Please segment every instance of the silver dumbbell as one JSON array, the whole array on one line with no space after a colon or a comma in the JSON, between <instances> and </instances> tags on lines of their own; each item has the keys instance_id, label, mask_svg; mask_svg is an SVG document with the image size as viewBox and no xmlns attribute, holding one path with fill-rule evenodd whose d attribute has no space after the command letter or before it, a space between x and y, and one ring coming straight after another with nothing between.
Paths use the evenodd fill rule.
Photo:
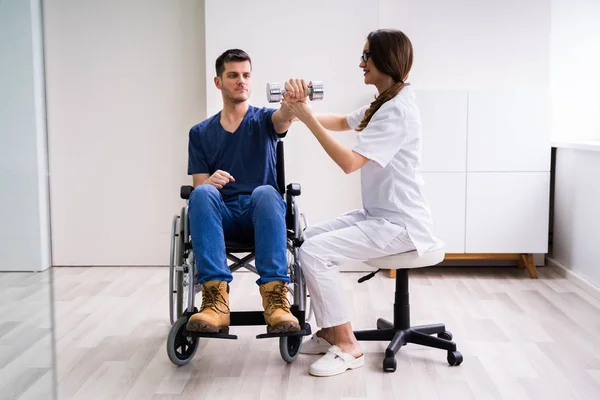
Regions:
<instances>
[{"instance_id":1,"label":"silver dumbbell","mask_svg":"<svg viewBox=\"0 0 600 400\"><path fill-rule=\"evenodd\" d=\"M268 102L272 103L276 102L280 102L286 90L285 88L281 88L280 83L271 82L267 84L267 96ZM322 81L313 81L308 89L309 95L309 100L319 100L323 99L324 95L324 90Z\"/></svg>"}]
</instances>

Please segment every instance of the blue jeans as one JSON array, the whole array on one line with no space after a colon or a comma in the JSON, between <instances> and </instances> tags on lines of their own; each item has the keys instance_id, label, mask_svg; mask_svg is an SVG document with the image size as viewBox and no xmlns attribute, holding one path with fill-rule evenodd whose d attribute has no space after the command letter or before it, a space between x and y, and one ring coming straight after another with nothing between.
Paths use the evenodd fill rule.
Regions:
<instances>
[{"instance_id":1,"label":"blue jeans","mask_svg":"<svg viewBox=\"0 0 600 400\"><path fill-rule=\"evenodd\" d=\"M248 242L255 241L255 265L260 277L257 281L259 285L274 281L280 281L288 283L286 249L286 225L285 220L286 204L279 192L270 185L259 186L249 195L241 195L224 201L218 189L211 185L203 184L195 188L189 199L189 210L190 230L198 275L198 284L213 280L231 282L233 278L227 263L225 248L225 241Z\"/></svg>"}]
</instances>

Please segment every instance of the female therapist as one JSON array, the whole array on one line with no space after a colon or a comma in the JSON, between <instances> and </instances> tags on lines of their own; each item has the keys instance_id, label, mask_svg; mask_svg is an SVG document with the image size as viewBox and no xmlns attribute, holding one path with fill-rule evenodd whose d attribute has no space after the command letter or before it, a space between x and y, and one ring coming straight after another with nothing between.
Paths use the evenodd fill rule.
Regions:
<instances>
[{"instance_id":1,"label":"female therapist","mask_svg":"<svg viewBox=\"0 0 600 400\"><path fill-rule=\"evenodd\" d=\"M423 184L420 173L421 124L413 90L406 81L412 65L413 51L411 42L402 32L395 30L377 30L368 35L361 58L360 67L364 72L364 84L376 86L378 94L373 102L346 116L326 115L315 116L306 103L308 89L304 80L292 79L286 83L287 91L284 100L294 111L297 118L307 126L333 161L347 174L360 170L363 208L306 229L303 234L304 242L300 250L300 258L317 324L321 329L302 345L302 352L306 354L326 354L310 366L309 373L316 376L333 376L364 365L364 356L350 324L347 304L339 276L338 264L349 262L358 262L383 256L415 250L421 255L435 244L429 208L423 194ZM346 148L325 130L335 131L354 130L358 132L356 145L351 149Z\"/></svg>"}]
</instances>

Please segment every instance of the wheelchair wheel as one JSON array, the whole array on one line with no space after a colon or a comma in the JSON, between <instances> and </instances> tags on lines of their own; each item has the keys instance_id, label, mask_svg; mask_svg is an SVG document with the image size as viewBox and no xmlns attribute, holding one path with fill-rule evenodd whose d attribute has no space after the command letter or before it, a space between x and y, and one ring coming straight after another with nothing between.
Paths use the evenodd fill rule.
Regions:
<instances>
[{"instance_id":1,"label":"wheelchair wheel","mask_svg":"<svg viewBox=\"0 0 600 400\"><path fill-rule=\"evenodd\" d=\"M304 336L285 336L280 338L279 343L280 353L283 360L288 363L291 363L295 361L299 354L302 343Z\"/></svg>"},{"instance_id":2,"label":"wheelchair wheel","mask_svg":"<svg viewBox=\"0 0 600 400\"><path fill-rule=\"evenodd\" d=\"M179 275L176 270L176 266L178 266L178 261L179 257L178 254L180 248L179 243L178 227L179 215L175 215L173 218L171 233L171 240L169 262L169 314L171 326L173 325L180 315L177 312L176 306L177 302L177 285L180 280Z\"/></svg>"},{"instance_id":3,"label":"wheelchair wheel","mask_svg":"<svg viewBox=\"0 0 600 400\"><path fill-rule=\"evenodd\" d=\"M179 220L176 261L176 266L183 267L185 262L184 258L185 242L186 241L184 225L188 218L185 207L183 206ZM187 275L182 271L177 271L177 308L177 319L183 314L187 305L187 295L185 289Z\"/></svg>"},{"instance_id":4,"label":"wheelchair wheel","mask_svg":"<svg viewBox=\"0 0 600 400\"><path fill-rule=\"evenodd\" d=\"M307 322L311 320L313 317L313 315L314 311L311 303L310 292L309 294L307 290L306 301L305 299L306 316L306 320Z\"/></svg>"},{"instance_id":5,"label":"wheelchair wheel","mask_svg":"<svg viewBox=\"0 0 600 400\"><path fill-rule=\"evenodd\" d=\"M184 316L179 318L171 328L167 340L166 345L168 357L175 365L182 366L189 363L197 351L199 343L199 339L196 337L187 336L185 329L188 319L189 318Z\"/></svg>"},{"instance_id":6,"label":"wheelchair wheel","mask_svg":"<svg viewBox=\"0 0 600 400\"><path fill-rule=\"evenodd\" d=\"M187 307L188 299L187 286L189 279L188 275L182 270L185 260L185 241L184 222L187 217L186 209L182 207L181 215L175 215L173 220L171 244L170 265L170 314L171 326L181 316Z\"/></svg>"}]
</instances>

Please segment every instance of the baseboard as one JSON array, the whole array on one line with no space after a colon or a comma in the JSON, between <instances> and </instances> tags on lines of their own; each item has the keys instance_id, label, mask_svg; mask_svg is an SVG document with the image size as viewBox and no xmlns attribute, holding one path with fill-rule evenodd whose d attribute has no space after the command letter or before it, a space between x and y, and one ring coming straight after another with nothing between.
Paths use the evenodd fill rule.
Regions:
<instances>
[{"instance_id":1,"label":"baseboard","mask_svg":"<svg viewBox=\"0 0 600 400\"><path fill-rule=\"evenodd\" d=\"M577 273L572 271L553 258L548 256L547 255L546 260L547 266L551 267L561 276L572 282L579 287L591 295L600 300L600 287L590 282Z\"/></svg>"}]
</instances>

